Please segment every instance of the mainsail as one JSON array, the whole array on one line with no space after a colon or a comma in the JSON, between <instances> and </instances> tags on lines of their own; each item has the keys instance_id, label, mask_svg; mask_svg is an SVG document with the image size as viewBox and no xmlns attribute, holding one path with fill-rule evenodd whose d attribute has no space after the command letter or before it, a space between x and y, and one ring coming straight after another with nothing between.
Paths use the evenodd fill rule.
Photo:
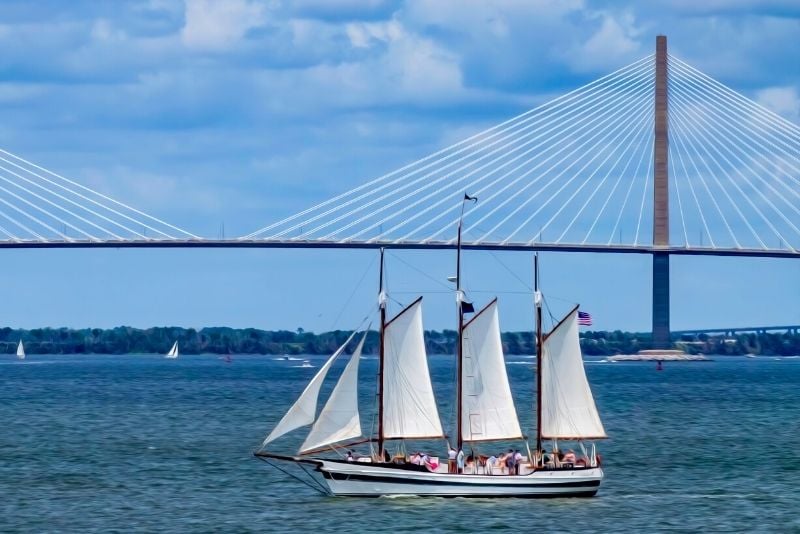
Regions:
<instances>
[{"instance_id":1,"label":"mainsail","mask_svg":"<svg viewBox=\"0 0 800 534\"><path fill-rule=\"evenodd\" d=\"M178 345L178 341L175 341L174 344L170 350L166 355L165 357L170 359L174 359L178 357L179 353Z\"/></svg>"},{"instance_id":2,"label":"mainsail","mask_svg":"<svg viewBox=\"0 0 800 534\"><path fill-rule=\"evenodd\" d=\"M545 339L543 344L542 367L539 371L542 375L541 414L542 425L541 432L543 438L572 439L598 439L607 437L598 413L585 372L579 343L577 311L576 307Z\"/></svg>"},{"instance_id":3,"label":"mainsail","mask_svg":"<svg viewBox=\"0 0 800 534\"><path fill-rule=\"evenodd\" d=\"M18 344L17 350L16 353L18 359L25 359L26 356L23 344L21 340L20 340Z\"/></svg>"},{"instance_id":4,"label":"mainsail","mask_svg":"<svg viewBox=\"0 0 800 534\"><path fill-rule=\"evenodd\" d=\"M463 353L462 378L463 382L462 403L462 437L464 441L476 441L514 439L523 438L507 376L500 334L497 302L496 298L483 309L463 327Z\"/></svg>"},{"instance_id":5,"label":"mainsail","mask_svg":"<svg viewBox=\"0 0 800 534\"><path fill-rule=\"evenodd\" d=\"M320 413L309 434L299 450L301 454L335 443L362 435L358 406L358 366L367 333L366 330L325 405Z\"/></svg>"},{"instance_id":6,"label":"mainsail","mask_svg":"<svg viewBox=\"0 0 800 534\"><path fill-rule=\"evenodd\" d=\"M356 332L353 332L343 345L339 347L336 351L321 368L304 390L294 404L262 443L262 448L272 441L293 430L313 423L315 419L317 403L320 389L326 375L335 360L355 336Z\"/></svg>"},{"instance_id":7,"label":"mainsail","mask_svg":"<svg viewBox=\"0 0 800 534\"><path fill-rule=\"evenodd\" d=\"M383 415L383 434L385 438L432 438L444 436L430 378L424 341L421 304L421 296L386 324L384 328Z\"/></svg>"}]
</instances>

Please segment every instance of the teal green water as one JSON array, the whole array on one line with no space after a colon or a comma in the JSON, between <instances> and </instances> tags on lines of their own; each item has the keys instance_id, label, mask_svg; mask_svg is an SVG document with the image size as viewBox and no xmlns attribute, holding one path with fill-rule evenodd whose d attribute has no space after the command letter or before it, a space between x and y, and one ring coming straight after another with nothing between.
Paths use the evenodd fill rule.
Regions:
<instances>
[{"instance_id":1,"label":"teal green water","mask_svg":"<svg viewBox=\"0 0 800 534\"><path fill-rule=\"evenodd\" d=\"M363 499L322 497L252 457L251 452L316 371L267 356L237 356L230 365L208 355L169 361L157 356L32 356L21 364L6 356L0 363L0 532L83 531L195 531L199 532L368 531L470 532L490 530L599 531L649 531L666 529L800 531L800 359L720 358L716 362L666 364L662 373L644 363L587 363L587 370L610 440L600 443L607 479L594 499L490 500L399 498ZM510 356L508 368L521 419L531 428L531 361ZM451 358L431 357L431 368L445 420L449 414ZM365 380L374 376L375 360L366 359L360 369ZM283 444L287 452L303 438L301 430ZM363 423L369 426L369 391L365 391Z\"/></svg>"}]
</instances>

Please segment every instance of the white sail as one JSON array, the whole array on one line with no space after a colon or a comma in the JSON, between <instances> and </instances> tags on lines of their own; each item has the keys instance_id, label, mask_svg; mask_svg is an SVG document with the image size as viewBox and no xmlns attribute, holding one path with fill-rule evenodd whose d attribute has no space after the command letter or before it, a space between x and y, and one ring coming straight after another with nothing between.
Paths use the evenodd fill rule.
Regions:
<instances>
[{"instance_id":1,"label":"white sail","mask_svg":"<svg viewBox=\"0 0 800 534\"><path fill-rule=\"evenodd\" d=\"M387 323L384 330L383 416L383 432L385 438L430 438L443 436L441 424L430 378L424 341L421 304L421 297L402 311L392 320Z\"/></svg>"},{"instance_id":2,"label":"white sail","mask_svg":"<svg viewBox=\"0 0 800 534\"><path fill-rule=\"evenodd\" d=\"M17 350L16 353L18 359L25 359L26 356L23 344L21 340L20 340L18 344Z\"/></svg>"},{"instance_id":3,"label":"white sail","mask_svg":"<svg viewBox=\"0 0 800 534\"><path fill-rule=\"evenodd\" d=\"M542 433L543 438L574 439L598 439L606 437L584 369L579 342L577 308L548 335L543 344L542 365L542 393L541 397Z\"/></svg>"},{"instance_id":4,"label":"white sail","mask_svg":"<svg viewBox=\"0 0 800 534\"><path fill-rule=\"evenodd\" d=\"M165 357L170 359L174 359L178 357L179 353L178 345L178 341L175 341L174 345L172 347Z\"/></svg>"},{"instance_id":5,"label":"white sail","mask_svg":"<svg viewBox=\"0 0 800 534\"><path fill-rule=\"evenodd\" d=\"M321 411L310 432L300 449L301 454L335 443L354 438L362 435L358 406L358 366L367 333L366 330L325 405Z\"/></svg>"},{"instance_id":6,"label":"white sail","mask_svg":"<svg viewBox=\"0 0 800 534\"><path fill-rule=\"evenodd\" d=\"M270 442L291 431L314 422L319 392L323 381L328 371L335 360L343 351L355 335L354 331L341 347L336 351L320 369L285 415L262 443L262 448Z\"/></svg>"},{"instance_id":7,"label":"white sail","mask_svg":"<svg viewBox=\"0 0 800 534\"><path fill-rule=\"evenodd\" d=\"M517 439L523 438L508 380L500 335L497 300L495 299L471 319L463 328L462 393L462 438L466 441Z\"/></svg>"}]
</instances>

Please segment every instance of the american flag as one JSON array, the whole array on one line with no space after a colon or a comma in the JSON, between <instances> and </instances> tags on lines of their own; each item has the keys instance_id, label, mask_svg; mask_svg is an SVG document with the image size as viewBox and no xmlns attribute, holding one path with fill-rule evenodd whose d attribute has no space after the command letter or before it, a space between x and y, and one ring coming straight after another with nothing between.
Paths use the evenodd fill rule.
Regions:
<instances>
[{"instance_id":1,"label":"american flag","mask_svg":"<svg viewBox=\"0 0 800 534\"><path fill-rule=\"evenodd\" d=\"M578 321L579 325L584 326L592 326L592 318L590 314L582 311L578 311Z\"/></svg>"}]
</instances>

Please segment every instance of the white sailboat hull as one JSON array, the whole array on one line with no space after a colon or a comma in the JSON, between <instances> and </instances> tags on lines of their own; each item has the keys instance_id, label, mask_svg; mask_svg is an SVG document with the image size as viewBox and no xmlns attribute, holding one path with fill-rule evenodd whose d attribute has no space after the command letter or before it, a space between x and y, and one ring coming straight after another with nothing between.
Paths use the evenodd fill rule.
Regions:
<instances>
[{"instance_id":1,"label":"white sailboat hull","mask_svg":"<svg viewBox=\"0 0 800 534\"><path fill-rule=\"evenodd\" d=\"M414 471L358 462L348 463L320 460L319 470L332 494L338 496L391 496L396 495L462 497L587 497L596 495L603 477L602 468L543 470L521 475L452 474L436 472Z\"/></svg>"}]
</instances>

